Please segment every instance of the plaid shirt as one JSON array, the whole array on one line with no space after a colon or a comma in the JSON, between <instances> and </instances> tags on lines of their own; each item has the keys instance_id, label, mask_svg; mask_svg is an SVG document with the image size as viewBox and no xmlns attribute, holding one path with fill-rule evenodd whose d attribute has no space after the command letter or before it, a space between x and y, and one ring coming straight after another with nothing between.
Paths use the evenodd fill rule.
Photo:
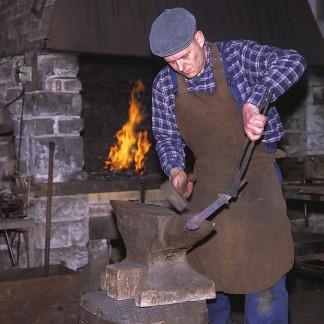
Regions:
<instances>
[{"instance_id":1,"label":"plaid shirt","mask_svg":"<svg viewBox=\"0 0 324 324\"><path fill-rule=\"evenodd\" d=\"M273 90L272 102L299 80L306 68L306 60L295 51L280 49L267 45L263 46L253 41L239 40L240 41L216 42L221 55L226 76L230 83L229 87L238 103L238 109L242 109L243 103L249 103L258 106L267 87ZM167 65L157 75L153 83L152 94L152 128L156 141L156 150L159 156L162 169L168 176L172 168L179 167L185 169L185 144L180 134L176 123L174 111L175 105L175 88L171 75L174 71ZM211 52L207 42L207 60L204 71L200 76L190 79L186 79L187 91L202 92L213 92L216 88L210 63ZM276 108L272 105L267 115L268 121L262 140L266 143L278 142L284 135L283 127Z\"/></svg>"}]
</instances>

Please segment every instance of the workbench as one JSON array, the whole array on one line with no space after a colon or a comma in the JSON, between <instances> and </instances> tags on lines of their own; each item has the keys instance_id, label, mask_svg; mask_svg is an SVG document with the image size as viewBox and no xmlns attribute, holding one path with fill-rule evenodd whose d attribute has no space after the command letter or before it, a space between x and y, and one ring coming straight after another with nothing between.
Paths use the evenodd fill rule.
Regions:
<instances>
[{"instance_id":1,"label":"workbench","mask_svg":"<svg viewBox=\"0 0 324 324\"><path fill-rule=\"evenodd\" d=\"M24 235L24 239L26 244L27 256L27 266L29 267L33 267L34 265L34 258L35 260L34 252L35 248L34 231L34 221L27 217L23 217L25 218L6 218L2 220L0 220L0 231L9 231L22 232Z\"/></svg>"},{"instance_id":2,"label":"workbench","mask_svg":"<svg viewBox=\"0 0 324 324\"><path fill-rule=\"evenodd\" d=\"M324 278L324 234L307 231L303 232L292 232L295 246L295 268L304 273L317 277ZM308 223L307 204L311 202L324 202L324 182L320 183L289 183L283 184L283 194L285 199L304 201L304 208L305 226L307 229Z\"/></svg>"},{"instance_id":3,"label":"workbench","mask_svg":"<svg viewBox=\"0 0 324 324\"><path fill-rule=\"evenodd\" d=\"M282 189L283 187L283 192L285 200L286 199L291 199L307 201L320 201L324 202L324 183L304 183L306 184L298 183L284 183Z\"/></svg>"}]
</instances>

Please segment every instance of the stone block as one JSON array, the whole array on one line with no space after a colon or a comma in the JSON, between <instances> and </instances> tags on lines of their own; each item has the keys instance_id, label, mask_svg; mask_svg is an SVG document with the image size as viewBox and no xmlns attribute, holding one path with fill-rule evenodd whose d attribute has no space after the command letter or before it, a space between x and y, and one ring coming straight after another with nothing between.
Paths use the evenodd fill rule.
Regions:
<instances>
[{"instance_id":1,"label":"stone block","mask_svg":"<svg viewBox=\"0 0 324 324\"><path fill-rule=\"evenodd\" d=\"M59 222L61 223L56 223L52 222L51 227L51 232L50 243L51 249L56 249L69 248L72 246L69 228L69 223ZM45 249L45 244L46 226L44 223L35 223L35 249Z\"/></svg>"},{"instance_id":2,"label":"stone block","mask_svg":"<svg viewBox=\"0 0 324 324\"><path fill-rule=\"evenodd\" d=\"M324 87L322 86L320 87L314 87L313 90L313 104L318 105L323 105L324 103Z\"/></svg>"},{"instance_id":3,"label":"stone block","mask_svg":"<svg viewBox=\"0 0 324 324\"><path fill-rule=\"evenodd\" d=\"M286 119L284 127L286 131L291 131L291 132L295 131L299 131L299 132L303 130L305 131L306 129L306 120L305 113L301 114L295 114Z\"/></svg>"},{"instance_id":4,"label":"stone block","mask_svg":"<svg viewBox=\"0 0 324 324\"><path fill-rule=\"evenodd\" d=\"M79 221L70 223L70 227L69 228L70 232L71 242L74 246L85 246L89 240L89 230L88 221L89 220L85 219L83 221Z\"/></svg>"},{"instance_id":5,"label":"stone block","mask_svg":"<svg viewBox=\"0 0 324 324\"><path fill-rule=\"evenodd\" d=\"M64 221L79 222L85 219L88 219L88 206L86 196L77 195L79 196L72 196L52 197L52 207L51 212L52 220L57 222L60 221ZM33 199L30 207L29 208L29 214L33 219L39 223L44 223L45 219L47 204L47 198L41 197L42 198ZM88 227L83 224L83 226Z\"/></svg>"},{"instance_id":6,"label":"stone block","mask_svg":"<svg viewBox=\"0 0 324 324\"><path fill-rule=\"evenodd\" d=\"M314 105L316 106L309 106L307 109L307 115L305 125L306 123L307 130L310 135L315 133L318 132L318 133L323 132L324 134L324 111L323 106L319 105Z\"/></svg>"},{"instance_id":7,"label":"stone block","mask_svg":"<svg viewBox=\"0 0 324 324\"><path fill-rule=\"evenodd\" d=\"M21 130L24 137L34 136L47 135L53 135L55 130L54 128L55 120L54 118L44 118L46 119L40 118L35 118L37 119L28 120L24 120L22 130L20 120L15 123L14 135L15 134L19 135Z\"/></svg>"},{"instance_id":8,"label":"stone block","mask_svg":"<svg viewBox=\"0 0 324 324\"><path fill-rule=\"evenodd\" d=\"M60 119L62 120L58 120L58 133L61 134L78 134L82 131L84 127L84 123L83 119Z\"/></svg>"},{"instance_id":9,"label":"stone block","mask_svg":"<svg viewBox=\"0 0 324 324\"><path fill-rule=\"evenodd\" d=\"M22 175L26 175L29 169L29 165L28 161L22 159L21 158L19 162L19 166L20 174Z\"/></svg>"},{"instance_id":10,"label":"stone block","mask_svg":"<svg viewBox=\"0 0 324 324\"><path fill-rule=\"evenodd\" d=\"M324 146L323 148L324 138L324 131L320 132L316 132L308 134L307 139L307 145L310 150L316 150L317 152L317 154L323 154Z\"/></svg>"},{"instance_id":11,"label":"stone block","mask_svg":"<svg viewBox=\"0 0 324 324\"><path fill-rule=\"evenodd\" d=\"M18 100L13 103L7 108L11 115L16 119L20 118L22 109L22 101L20 100Z\"/></svg>"},{"instance_id":12,"label":"stone block","mask_svg":"<svg viewBox=\"0 0 324 324\"><path fill-rule=\"evenodd\" d=\"M82 109L82 102L81 95L78 93L52 92L46 91L41 92L27 93L25 96L25 116L57 116L61 115L70 116L80 116Z\"/></svg>"},{"instance_id":13,"label":"stone block","mask_svg":"<svg viewBox=\"0 0 324 324\"><path fill-rule=\"evenodd\" d=\"M306 132L304 132L301 130L299 131L286 131L285 136L282 142L284 146L285 145L287 144L287 145L296 147L296 148L307 145L306 144L307 136Z\"/></svg>"},{"instance_id":14,"label":"stone block","mask_svg":"<svg viewBox=\"0 0 324 324\"><path fill-rule=\"evenodd\" d=\"M89 260L89 255L88 250L86 246L82 247L78 246L74 246L67 248L63 248L51 249L50 252L50 264L59 264L63 262L66 266L67 268L75 270L82 268L88 264ZM44 259L44 257L41 258Z\"/></svg>"},{"instance_id":15,"label":"stone block","mask_svg":"<svg viewBox=\"0 0 324 324\"><path fill-rule=\"evenodd\" d=\"M27 172L35 175L38 181L46 181L48 177L49 155L49 142L55 142L54 161L54 182L64 182L74 172L82 170L84 158L83 153L83 141L81 137L75 136L69 136L61 137L55 136L57 137L40 137L30 138L24 141L25 142L22 146L21 151L22 156L26 157L27 165L28 169Z\"/></svg>"},{"instance_id":16,"label":"stone block","mask_svg":"<svg viewBox=\"0 0 324 324\"><path fill-rule=\"evenodd\" d=\"M1 142L0 149L0 157L4 157L8 158L12 157L13 159L14 155L14 147L13 143L3 142L1 141L2 137L1 135L0 140L0 144Z\"/></svg>"},{"instance_id":17,"label":"stone block","mask_svg":"<svg viewBox=\"0 0 324 324\"><path fill-rule=\"evenodd\" d=\"M85 276L86 280L85 285L86 283L86 291L96 291L100 290L100 274L105 271L106 266L109 262L109 254L107 240L105 239L99 239L97 240L89 240L87 245L89 253L89 263L87 269L84 270L87 271L87 275Z\"/></svg>"},{"instance_id":18,"label":"stone block","mask_svg":"<svg viewBox=\"0 0 324 324\"><path fill-rule=\"evenodd\" d=\"M52 53L50 54L38 55L38 69L42 74L48 78L50 76L55 76L63 78L64 77L70 78L74 78L77 76L79 69L79 64L77 56L73 54L68 54L64 53L58 54Z\"/></svg>"},{"instance_id":19,"label":"stone block","mask_svg":"<svg viewBox=\"0 0 324 324\"><path fill-rule=\"evenodd\" d=\"M0 179L1 179L5 176L6 172L5 173L6 167L6 163L7 165L6 161L0 161Z\"/></svg>"},{"instance_id":20,"label":"stone block","mask_svg":"<svg viewBox=\"0 0 324 324\"><path fill-rule=\"evenodd\" d=\"M5 100L9 102L10 101L11 101L17 98L21 95L22 92L22 88L20 87L15 87L11 88L7 90Z\"/></svg>"},{"instance_id":21,"label":"stone block","mask_svg":"<svg viewBox=\"0 0 324 324\"><path fill-rule=\"evenodd\" d=\"M11 182L15 173L15 160L13 159L6 159L6 161L0 161L0 172L2 180L7 180Z\"/></svg>"},{"instance_id":22,"label":"stone block","mask_svg":"<svg viewBox=\"0 0 324 324\"><path fill-rule=\"evenodd\" d=\"M75 270L84 267L88 262L88 251L87 247L68 247L70 248L50 249L50 265L64 263L64 265L71 269ZM43 266L45 257L45 249L35 249L35 266Z\"/></svg>"},{"instance_id":23,"label":"stone block","mask_svg":"<svg viewBox=\"0 0 324 324\"><path fill-rule=\"evenodd\" d=\"M31 30L26 30L25 37L26 41L36 41L41 39L45 39L46 37L46 30L42 29L38 29L40 30L29 31Z\"/></svg>"},{"instance_id":24,"label":"stone block","mask_svg":"<svg viewBox=\"0 0 324 324\"><path fill-rule=\"evenodd\" d=\"M305 155L306 154L313 154L307 151L306 143L302 144L304 145L300 144L298 147L294 145L296 144L290 145L287 144L283 145L284 150L287 154L288 157L293 158L299 158Z\"/></svg>"},{"instance_id":25,"label":"stone block","mask_svg":"<svg viewBox=\"0 0 324 324\"><path fill-rule=\"evenodd\" d=\"M82 89L82 85L79 79L74 78L74 79L53 78L47 78L45 82L45 86L44 86L46 91L61 92L80 92Z\"/></svg>"},{"instance_id":26,"label":"stone block","mask_svg":"<svg viewBox=\"0 0 324 324\"><path fill-rule=\"evenodd\" d=\"M0 66L1 83L3 83L6 79L7 81L6 86L10 85L15 80L16 72L17 67L23 64L23 56L17 56L12 58L8 61L6 57Z\"/></svg>"},{"instance_id":27,"label":"stone block","mask_svg":"<svg viewBox=\"0 0 324 324\"><path fill-rule=\"evenodd\" d=\"M65 91L69 91L73 92L75 91L80 92L82 89L82 85L80 80L78 79L66 79L68 80L64 80L63 88Z\"/></svg>"}]
</instances>

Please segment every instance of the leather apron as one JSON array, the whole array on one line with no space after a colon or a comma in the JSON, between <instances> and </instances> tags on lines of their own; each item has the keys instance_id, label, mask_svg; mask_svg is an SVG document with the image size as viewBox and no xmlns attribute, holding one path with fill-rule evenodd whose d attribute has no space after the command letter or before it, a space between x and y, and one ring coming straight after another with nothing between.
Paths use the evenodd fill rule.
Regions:
<instances>
[{"instance_id":1,"label":"leather apron","mask_svg":"<svg viewBox=\"0 0 324 324\"><path fill-rule=\"evenodd\" d=\"M188 253L188 259L194 269L217 283L215 289L226 293L243 294L264 290L276 284L282 276L290 270L293 264L294 252L290 225L279 181L273 166L274 161L267 152L263 144L259 143L255 147L244 178L247 182L236 199L231 201L229 205L211 215L208 219L215 223L216 232L202 241ZM242 120L234 97L227 86L227 82L218 49L215 44L210 44L212 52L212 66L217 88L213 93L187 91L184 77L177 73L178 89L175 112L178 127L182 137L195 156L194 174L197 178L190 204L193 211L198 212L205 208L218 198L218 194L223 193L229 182L241 151L245 137Z\"/></svg>"}]
</instances>

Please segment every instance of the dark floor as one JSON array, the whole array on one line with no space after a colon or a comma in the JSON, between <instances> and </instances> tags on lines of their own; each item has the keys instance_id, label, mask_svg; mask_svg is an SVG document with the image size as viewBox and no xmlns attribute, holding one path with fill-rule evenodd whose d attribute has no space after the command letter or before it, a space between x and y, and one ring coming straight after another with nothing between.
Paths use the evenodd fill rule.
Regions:
<instances>
[{"instance_id":1,"label":"dark floor","mask_svg":"<svg viewBox=\"0 0 324 324\"><path fill-rule=\"evenodd\" d=\"M8 307L7 311L3 310L0 302L0 323L21 324L21 323L30 324L58 324L62 323L67 324L78 324L79 308L79 300L75 299L69 301L63 300L63 301L52 299L54 301L45 306L29 305L27 304L23 307L15 308L15 297L20 302L20 295L26 299L30 298L31 291L11 291L15 287L7 287L4 288L9 289L6 293L7 295L16 294L12 298L12 302L7 301ZM288 276L287 284L290 297L289 308L289 324L324 324L324 280L317 278L311 278L291 273ZM232 299L233 311L233 324L243 324L243 303L242 296L236 296L236 299ZM39 297L44 299L48 298L48 290L44 295ZM0 295L5 295L5 293L0 293Z\"/></svg>"},{"instance_id":2,"label":"dark floor","mask_svg":"<svg viewBox=\"0 0 324 324\"><path fill-rule=\"evenodd\" d=\"M289 324L324 324L324 278L323 273L319 275L310 274L299 269L294 269L287 274L287 287L289 295ZM21 324L19 323L33 324L37 323L44 324L58 324L62 323L67 324L78 324L79 300L72 300L69 302L61 302L56 301L51 305L47 305L42 312L40 307L30 307L25 305L22 310L17 309L13 304L11 311L4 312L0 303L0 323ZM243 324L243 309L244 301L242 296L232 296L233 320L233 324ZM0 253L0 263L2 266L7 263L8 267L10 263L7 253ZM22 296L27 296L31 292L21 292ZM87 272L83 270L84 278L88 277ZM35 321L36 315L35 314L38 310L37 321ZM46 319L41 316L46 313ZM7 294L14 293L8 290ZM20 295L17 291L14 296ZM28 315L31 320L27 321ZM99 275L95 274L96 278Z\"/></svg>"},{"instance_id":3,"label":"dark floor","mask_svg":"<svg viewBox=\"0 0 324 324\"><path fill-rule=\"evenodd\" d=\"M292 270L287 277L287 287L289 295L289 324L324 324L324 278L311 276L302 274L295 270ZM240 296L231 300L234 307L233 312L233 324L243 324L243 304L244 302Z\"/></svg>"},{"instance_id":4,"label":"dark floor","mask_svg":"<svg viewBox=\"0 0 324 324\"><path fill-rule=\"evenodd\" d=\"M289 324L324 324L324 289L321 290L313 290L295 293L290 295L289 310ZM238 311L233 312L233 324L243 324L243 313Z\"/></svg>"}]
</instances>

